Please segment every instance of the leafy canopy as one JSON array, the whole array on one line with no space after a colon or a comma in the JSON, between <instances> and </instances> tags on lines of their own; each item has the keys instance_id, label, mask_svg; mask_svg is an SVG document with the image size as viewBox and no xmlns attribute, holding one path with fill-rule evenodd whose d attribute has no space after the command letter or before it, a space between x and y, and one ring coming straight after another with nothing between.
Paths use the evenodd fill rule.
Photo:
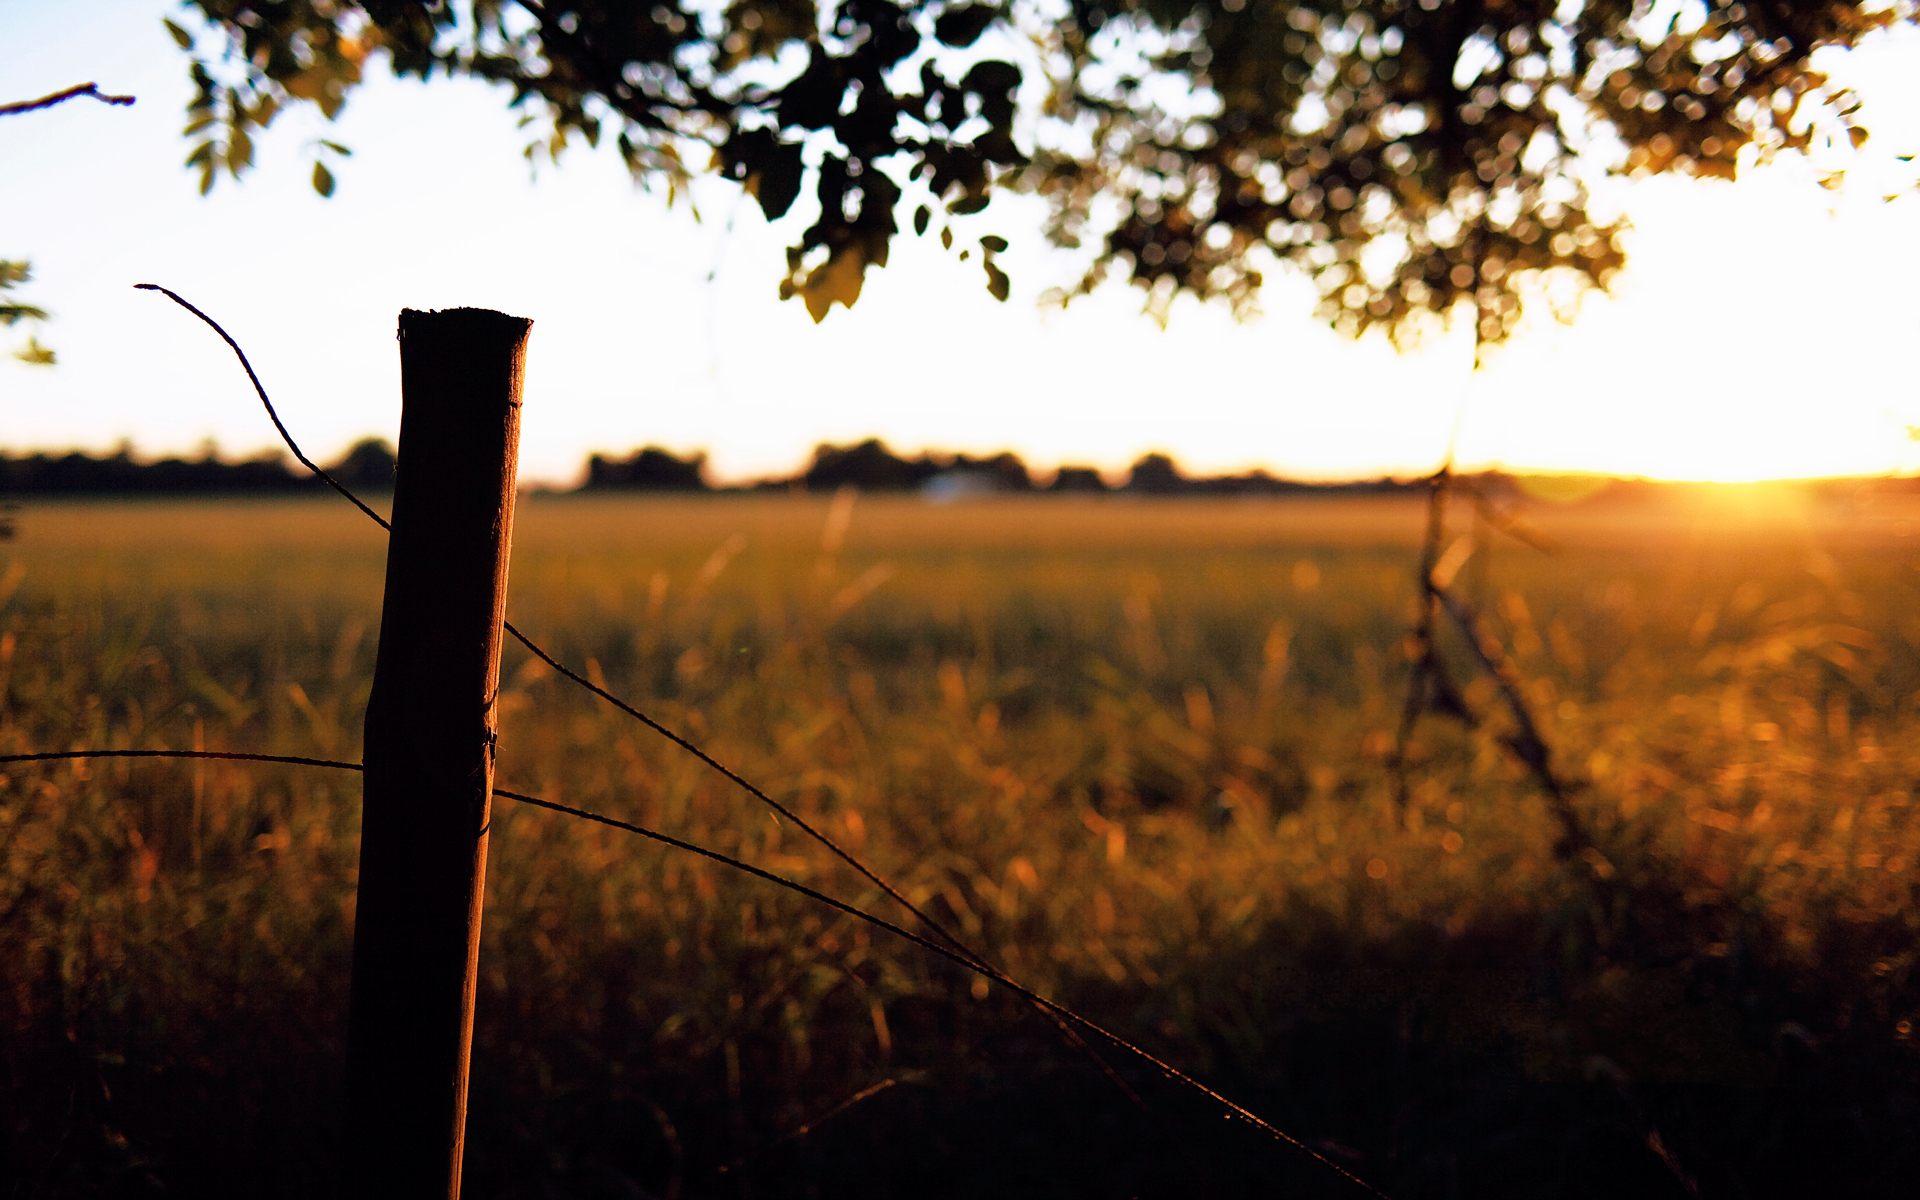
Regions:
<instances>
[{"instance_id":1,"label":"leafy canopy","mask_svg":"<svg viewBox=\"0 0 1920 1200\"><path fill-rule=\"evenodd\" d=\"M1082 291L1117 269L1143 288L1160 316L1181 291L1251 307L1264 258L1278 256L1316 281L1323 316L1351 334L1378 325L1401 337L1468 302L1486 343L1507 337L1530 290L1559 280L1562 296L1605 284L1622 263L1618 224L1589 211L1596 174L1675 171L1730 179L1748 147L1757 158L1831 139L1864 141L1856 104L1812 67L1813 52L1913 16L1912 8L1780 0L978 0L743 0L628 2L617 0L189 0L200 30L168 22L197 84L187 127L203 189L252 165L253 135L292 104L312 104L333 119L376 58L401 77L470 76L502 84L536 136L527 157L555 159L575 140L597 146L608 134L636 178L676 191L703 169L734 179L776 220L810 189L819 215L791 250L781 295L801 298L814 318L857 299L868 266L883 266L908 206L915 234L927 234L935 213L976 214L1000 188L1036 192L1051 201L1050 236L1093 255ZM979 242L991 292L1004 300L1009 283L993 258L1007 243L992 235ZM347 148L324 141L313 184L324 195L336 186L325 156Z\"/></svg>"}]
</instances>

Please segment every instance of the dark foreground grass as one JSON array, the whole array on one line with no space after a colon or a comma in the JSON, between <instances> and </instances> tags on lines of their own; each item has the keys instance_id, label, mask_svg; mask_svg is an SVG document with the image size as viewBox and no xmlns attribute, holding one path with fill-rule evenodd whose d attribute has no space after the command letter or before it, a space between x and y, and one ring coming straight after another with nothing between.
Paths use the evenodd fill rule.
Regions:
<instances>
[{"instance_id":1,"label":"dark foreground grass","mask_svg":"<svg viewBox=\"0 0 1920 1200\"><path fill-rule=\"evenodd\" d=\"M1186 1068L1395 1196L1907 1196L1920 1172L1920 1067L1914 1049L1920 592L1901 496L1735 488L1536 512L1561 554L1501 546L1461 576L1522 668L1593 851L1561 856L1564 833L1489 724L1422 723L1404 811L1385 768L1404 681L1418 508L1403 501L843 503L822 500L532 501L523 506L509 614L522 629L689 735L832 833L1021 979ZM465 1188L472 1197L1357 1196L1350 1184L1114 1054L1143 1111L1006 992L790 894L609 829L502 803L495 813ZM333 1191L359 780L277 765L119 762L9 768L0 791L0 1181L9 1196L307 1196ZM356 759L377 623L383 539L343 505L68 505L29 509L0 569L0 751L193 746ZM509 648L499 782L698 841L897 918L873 888L697 764Z\"/></svg>"}]
</instances>

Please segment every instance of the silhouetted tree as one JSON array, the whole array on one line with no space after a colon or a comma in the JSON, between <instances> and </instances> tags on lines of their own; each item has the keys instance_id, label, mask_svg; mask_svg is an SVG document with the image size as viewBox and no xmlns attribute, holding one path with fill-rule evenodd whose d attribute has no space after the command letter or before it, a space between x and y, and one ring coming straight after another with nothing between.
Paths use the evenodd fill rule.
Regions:
<instances>
[{"instance_id":1,"label":"silhouetted tree","mask_svg":"<svg viewBox=\"0 0 1920 1200\"><path fill-rule=\"evenodd\" d=\"M393 447L382 438L370 437L356 442L337 463L327 466L327 471L351 490L390 491L394 489L397 460Z\"/></svg>"},{"instance_id":2,"label":"silhouetted tree","mask_svg":"<svg viewBox=\"0 0 1920 1200\"><path fill-rule=\"evenodd\" d=\"M1188 489L1189 483L1169 456L1163 453L1154 452L1143 456L1132 465L1125 488L1130 491L1161 495L1172 494Z\"/></svg>"},{"instance_id":3,"label":"silhouetted tree","mask_svg":"<svg viewBox=\"0 0 1920 1200\"><path fill-rule=\"evenodd\" d=\"M823 444L817 447L810 465L801 477L805 485L812 490L830 490L845 485L871 490L906 490L916 488L940 472L941 467L926 455L910 460L897 457L879 439L868 439L852 446L840 447Z\"/></svg>"},{"instance_id":4,"label":"silhouetted tree","mask_svg":"<svg viewBox=\"0 0 1920 1200\"><path fill-rule=\"evenodd\" d=\"M1147 290L1149 309L1163 315L1178 292L1253 304L1263 249L1314 278L1325 317L1352 334L1378 324L1401 336L1466 302L1483 341L1505 338L1532 283L1555 274L1578 290L1607 283L1622 262L1617 223L1589 212L1587 180L1596 172L1674 172L1730 178L1747 147L1760 158L1827 139L1864 141L1856 106L1814 67L1814 53L1914 17L1909 3L1871 9L1835 0L1702 0L1669 6L1622 0L1074 0L1066 4L867 0L733 0L723 8L677 0L642 5L611 0L191 0L201 28L168 27L193 57L189 131L202 188L253 163L253 135L293 104L313 104L332 119L378 57L398 76L477 78L501 84L537 127L529 158L557 158L570 143L610 138L637 179L676 190L707 164L754 195L769 218L781 217L810 188L819 216L790 251L783 295L800 295L815 318L857 298L868 265L883 265L906 209L917 234L931 229L934 212L978 213L999 186L1027 187L1053 203L1052 236L1095 252L1083 289L1116 269ZM991 292L1004 299L1009 284L993 258L1007 243L994 235L978 242ZM337 143L319 141L313 186L331 194Z\"/></svg>"},{"instance_id":5,"label":"silhouetted tree","mask_svg":"<svg viewBox=\"0 0 1920 1200\"><path fill-rule=\"evenodd\" d=\"M637 451L623 461L596 454L589 458L584 490L701 491L707 488L704 472L707 456L705 452L696 452L683 460L660 447L648 446Z\"/></svg>"},{"instance_id":6,"label":"silhouetted tree","mask_svg":"<svg viewBox=\"0 0 1920 1200\"><path fill-rule=\"evenodd\" d=\"M1047 491L1061 493L1098 493L1110 490L1096 467L1066 465L1058 468L1053 479L1048 485Z\"/></svg>"}]
</instances>

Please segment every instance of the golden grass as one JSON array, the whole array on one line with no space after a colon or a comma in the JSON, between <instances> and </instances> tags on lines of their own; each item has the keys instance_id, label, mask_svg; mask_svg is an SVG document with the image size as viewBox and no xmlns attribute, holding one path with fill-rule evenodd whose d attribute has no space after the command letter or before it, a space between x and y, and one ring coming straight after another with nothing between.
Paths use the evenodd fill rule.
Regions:
<instances>
[{"instance_id":1,"label":"golden grass","mask_svg":"<svg viewBox=\"0 0 1920 1200\"><path fill-rule=\"evenodd\" d=\"M1529 679L1529 697L1599 851L1574 861L1554 853L1561 832L1491 721L1471 732L1428 717L1415 741L1411 805L1398 810L1384 764L1402 693L1420 504L1404 499L1166 502L1031 499L930 507L912 499L825 498L527 499L519 514L509 615L523 629L814 819L1025 981L1365 1152L1410 1195L1428 1189L1427 1167L1391 1166L1351 1090L1393 1039L1506 1062L1517 1079L1728 1087L1781 1083L1781 1031L1909 1064L1916 869L1920 604L1910 545L1920 501L1784 489L1669 491L1660 501L1535 508L1529 519L1563 547L1552 558L1503 542L1461 575ZM295 1077L317 1096L331 1086L351 925L357 780L280 767L99 764L9 770L0 792L0 960L16 964L5 1002L21 1095L15 1157L55 1152L60 1101L79 1077L93 1170L152 1173L222 1192L258 1185L273 1158L239 1133L168 1134L185 1096L232 1105ZM541 1146L589 1122L575 1110L653 1104L685 1128L685 1153L721 1162L892 1071L924 1068L951 1090L990 1067L1000 1084L1079 1067L992 989L792 896L600 827L501 806L490 868L474 1119L508 1146ZM356 759L378 615L383 537L343 504L301 502L32 505L21 517L0 641L0 750L194 745ZM685 836L885 912L883 897L708 771L510 648L503 680L500 782ZM327 1123L308 1099L263 1122L299 1157L328 1162ZM1313 1059L1313 1030L1373 1031L1342 1071ZM621 1168L662 1187L672 1155L649 1133ZM476 1168L520 1180L543 1171L481 1139Z\"/></svg>"}]
</instances>

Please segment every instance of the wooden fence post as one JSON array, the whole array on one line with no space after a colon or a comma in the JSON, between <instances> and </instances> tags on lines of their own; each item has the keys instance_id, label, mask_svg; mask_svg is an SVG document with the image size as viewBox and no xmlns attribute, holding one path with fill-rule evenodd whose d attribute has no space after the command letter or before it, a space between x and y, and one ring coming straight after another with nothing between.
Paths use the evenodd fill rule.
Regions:
<instances>
[{"instance_id":1,"label":"wooden fence post","mask_svg":"<svg viewBox=\"0 0 1920 1200\"><path fill-rule=\"evenodd\" d=\"M403 408L381 630L365 729L364 801L347 1056L346 1181L353 1197L449 1198L458 1196L492 781L496 694L514 504L524 354L531 322L486 309L403 310L399 318Z\"/></svg>"}]
</instances>

